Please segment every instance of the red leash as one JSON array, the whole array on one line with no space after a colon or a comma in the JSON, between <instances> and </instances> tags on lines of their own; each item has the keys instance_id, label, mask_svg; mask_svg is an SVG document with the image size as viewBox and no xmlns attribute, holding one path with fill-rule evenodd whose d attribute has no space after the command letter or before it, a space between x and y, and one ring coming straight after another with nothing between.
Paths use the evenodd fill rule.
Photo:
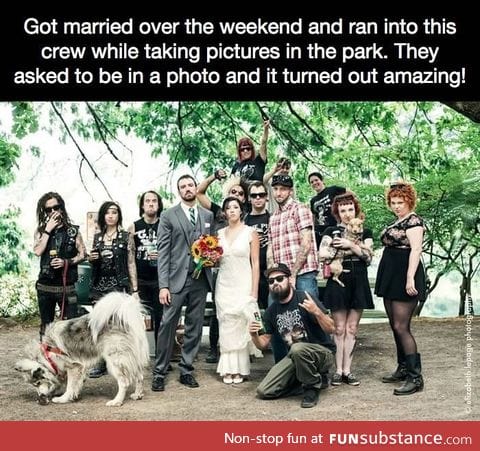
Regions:
<instances>
[{"instance_id":1,"label":"red leash","mask_svg":"<svg viewBox=\"0 0 480 451\"><path fill-rule=\"evenodd\" d=\"M63 289L62 296L61 313L60 317L62 320L66 319L64 316L65 308L66 292L67 280L66 282L67 276L67 274L69 263L68 259L64 259L64 265L62 275L62 281Z\"/></svg>"}]
</instances>

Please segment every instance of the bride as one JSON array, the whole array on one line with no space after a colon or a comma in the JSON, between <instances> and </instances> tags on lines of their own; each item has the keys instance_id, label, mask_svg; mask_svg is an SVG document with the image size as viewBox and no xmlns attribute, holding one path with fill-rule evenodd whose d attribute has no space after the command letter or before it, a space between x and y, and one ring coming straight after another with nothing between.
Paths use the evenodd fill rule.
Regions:
<instances>
[{"instance_id":1,"label":"bride","mask_svg":"<svg viewBox=\"0 0 480 451\"><path fill-rule=\"evenodd\" d=\"M253 318L254 312L258 309L257 300L259 277L259 239L257 234L253 229L243 223L243 206L237 198L227 197L223 203L222 209L228 222L228 226L218 231L220 243L224 250L220 263L216 285L216 305L219 328L220 357L217 371L223 378L223 383L230 384L243 382L243 377L250 374L250 359L251 339L248 329L248 324Z\"/></svg>"}]
</instances>

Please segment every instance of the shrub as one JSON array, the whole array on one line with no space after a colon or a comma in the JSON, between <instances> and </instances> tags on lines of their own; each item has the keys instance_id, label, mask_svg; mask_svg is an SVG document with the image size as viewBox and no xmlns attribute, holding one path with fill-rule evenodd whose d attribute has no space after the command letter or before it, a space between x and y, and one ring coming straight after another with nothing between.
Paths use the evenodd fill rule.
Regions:
<instances>
[{"instance_id":1,"label":"shrub","mask_svg":"<svg viewBox=\"0 0 480 451\"><path fill-rule=\"evenodd\" d=\"M38 314L38 309L36 292L35 287L35 282L26 275L10 274L6 274L0 277L0 317L12 316L26 319Z\"/></svg>"}]
</instances>

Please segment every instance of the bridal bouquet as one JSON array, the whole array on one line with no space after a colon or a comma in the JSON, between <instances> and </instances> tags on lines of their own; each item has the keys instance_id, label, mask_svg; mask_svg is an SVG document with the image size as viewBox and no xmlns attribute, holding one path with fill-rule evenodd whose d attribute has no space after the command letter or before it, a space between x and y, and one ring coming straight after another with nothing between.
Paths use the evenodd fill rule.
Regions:
<instances>
[{"instance_id":1,"label":"bridal bouquet","mask_svg":"<svg viewBox=\"0 0 480 451\"><path fill-rule=\"evenodd\" d=\"M211 235L202 235L192 244L191 251L196 266L192 275L193 278L198 279L201 273L203 267L213 267L223 254L223 248L219 244L218 238Z\"/></svg>"}]
</instances>

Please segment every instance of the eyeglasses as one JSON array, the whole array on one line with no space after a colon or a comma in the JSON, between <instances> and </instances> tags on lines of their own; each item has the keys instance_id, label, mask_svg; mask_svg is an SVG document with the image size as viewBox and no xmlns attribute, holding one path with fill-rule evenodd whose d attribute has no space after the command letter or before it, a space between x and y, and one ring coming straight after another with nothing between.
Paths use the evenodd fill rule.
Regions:
<instances>
[{"instance_id":1,"label":"eyeglasses","mask_svg":"<svg viewBox=\"0 0 480 451\"><path fill-rule=\"evenodd\" d=\"M268 283L269 285L273 285L275 281L279 283L281 283L288 277L285 275L282 275L271 278L268 278Z\"/></svg>"},{"instance_id":2,"label":"eyeglasses","mask_svg":"<svg viewBox=\"0 0 480 451\"><path fill-rule=\"evenodd\" d=\"M242 191L239 191L235 189L231 189L230 192L231 195L236 195L243 196L246 194Z\"/></svg>"},{"instance_id":3,"label":"eyeglasses","mask_svg":"<svg viewBox=\"0 0 480 451\"><path fill-rule=\"evenodd\" d=\"M61 206L58 204L55 205L50 207L45 207L45 212L48 214L52 212L52 211L56 211L60 210Z\"/></svg>"},{"instance_id":4,"label":"eyeglasses","mask_svg":"<svg viewBox=\"0 0 480 451\"><path fill-rule=\"evenodd\" d=\"M248 146L244 147L241 147L240 150L242 152L247 152L252 150L252 147L250 146L246 147Z\"/></svg>"},{"instance_id":5,"label":"eyeglasses","mask_svg":"<svg viewBox=\"0 0 480 451\"><path fill-rule=\"evenodd\" d=\"M252 199L260 198L264 198L268 195L267 194L266 192L262 192L260 193L251 193L250 196Z\"/></svg>"}]
</instances>

